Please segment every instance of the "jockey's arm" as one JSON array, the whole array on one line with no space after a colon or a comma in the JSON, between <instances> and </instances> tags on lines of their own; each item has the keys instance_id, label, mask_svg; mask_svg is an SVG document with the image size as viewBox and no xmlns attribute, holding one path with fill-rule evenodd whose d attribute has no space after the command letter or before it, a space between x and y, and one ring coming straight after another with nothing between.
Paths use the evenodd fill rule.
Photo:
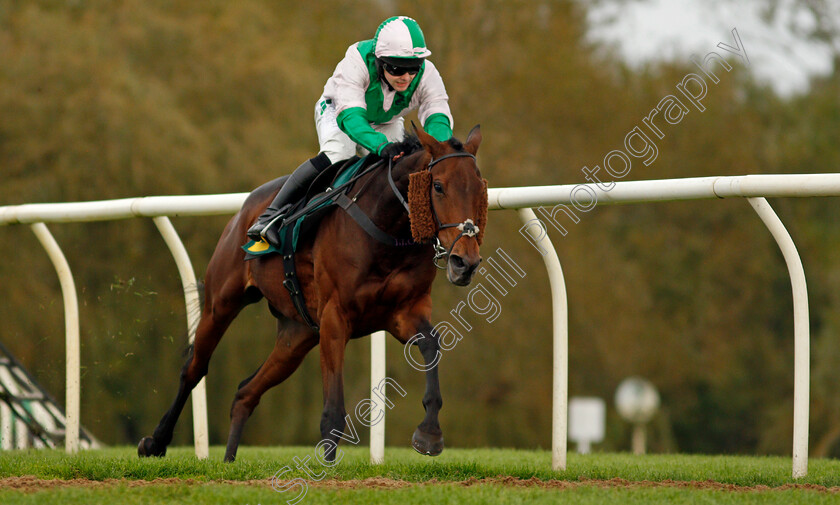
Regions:
<instances>
[{"instance_id":1,"label":"jockey's arm","mask_svg":"<svg viewBox=\"0 0 840 505\"><path fill-rule=\"evenodd\" d=\"M353 141L370 151L379 155L388 142L387 137L383 134L375 131L368 122L363 108L353 108L344 110L337 118L338 125ZM449 118L440 112L429 116L423 125L425 131L440 142L444 142L453 136Z\"/></svg>"},{"instance_id":2,"label":"jockey's arm","mask_svg":"<svg viewBox=\"0 0 840 505\"><path fill-rule=\"evenodd\" d=\"M453 134L449 119L445 114L437 113L429 116L423 125L425 131L430 135L440 142L444 142L451 138Z\"/></svg>"},{"instance_id":3,"label":"jockey's arm","mask_svg":"<svg viewBox=\"0 0 840 505\"><path fill-rule=\"evenodd\" d=\"M372 153L381 154L381 151L389 142L385 135L373 129L367 119L365 109L361 107L354 107L343 110L337 117L337 123L341 130L345 132L348 136L352 140Z\"/></svg>"},{"instance_id":4,"label":"jockey's arm","mask_svg":"<svg viewBox=\"0 0 840 505\"><path fill-rule=\"evenodd\" d=\"M453 121L448 102L448 96L442 79L437 69L431 61L426 61L423 79L416 92L419 106L418 116L425 131L440 142L444 142L451 138L453 133Z\"/></svg>"}]
</instances>

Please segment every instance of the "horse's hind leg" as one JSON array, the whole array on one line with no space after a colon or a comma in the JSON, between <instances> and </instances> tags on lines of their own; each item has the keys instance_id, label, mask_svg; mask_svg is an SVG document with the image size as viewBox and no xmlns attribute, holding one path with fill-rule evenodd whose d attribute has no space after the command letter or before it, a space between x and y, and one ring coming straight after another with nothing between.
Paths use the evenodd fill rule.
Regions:
<instances>
[{"instance_id":1,"label":"horse's hind leg","mask_svg":"<svg viewBox=\"0 0 840 505\"><path fill-rule=\"evenodd\" d=\"M262 395L268 390L288 378L298 367L308 352L318 343L318 339L306 325L289 320L278 321L278 336L270 356L254 375L240 384L231 408L231 424L224 461L229 462L234 461L245 423L258 404Z\"/></svg>"},{"instance_id":2,"label":"horse's hind leg","mask_svg":"<svg viewBox=\"0 0 840 505\"><path fill-rule=\"evenodd\" d=\"M261 297L260 293L253 288L249 290L245 289L244 281L240 282L237 275L221 276L217 282L214 273L220 270L212 264L208 269L205 294L205 303L196 332L195 340L190 354L181 372L178 392L173 402L161 419L152 436L143 438L138 445L138 455L142 457L165 455L167 447L172 439L174 428L191 392L207 372L210 359L217 345L230 324L245 305L258 301Z\"/></svg>"}]
</instances>

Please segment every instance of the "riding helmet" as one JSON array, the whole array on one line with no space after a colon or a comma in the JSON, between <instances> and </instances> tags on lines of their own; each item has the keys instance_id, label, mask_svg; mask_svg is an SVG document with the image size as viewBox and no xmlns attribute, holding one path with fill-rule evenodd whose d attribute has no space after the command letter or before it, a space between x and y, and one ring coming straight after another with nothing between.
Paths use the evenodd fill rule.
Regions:
<instances>
[{"instance_id":1,"label":"riding helmet","mask_svg":"<svg viewBox=\"0 0 840 505\"><path fill-rule=\"evenodd\" d=\"M424 35L418 24L414 19L404 16L396 16L385 20L378 28L374 38L375 42L374 52L376 57L396 66L417 66L418 60L430 56L431 52L426 47Z\"/></svg>"}]
</instances>

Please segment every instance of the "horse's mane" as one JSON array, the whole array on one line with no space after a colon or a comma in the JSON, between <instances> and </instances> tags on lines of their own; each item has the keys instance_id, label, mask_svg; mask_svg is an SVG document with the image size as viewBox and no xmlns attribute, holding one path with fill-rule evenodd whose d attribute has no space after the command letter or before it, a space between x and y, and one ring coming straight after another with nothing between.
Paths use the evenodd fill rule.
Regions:
<instances>
[{"instance_id":1,"label":"horse's mane","mask_svg":"<svg viewBox=\"0 0 840 505\"><path fill-rule=\"evenodd\" d=\"M404 138L398 145L405 155L409 155L414 153L423 149L423 147L418 137L414 134L406 133Z\"/></svg>"},{"instance_id":2,"label":"horse's mane","mask_svg":"<svg viewBox=\"0 0 840 505\"><path fill-rule=\"evenodd\" d=\"M415 134L406 133L404 139L398 143L402 151L407 155L412 154L423 149L419 139ZM464 147L461 141L454 137L451 137L447 142L455 151L463 151Z\"/></svg>"},{"instance_id":3,"label":"horse's mane","mask_svg":"<svg viewBox=\"0 0 840 505\"><path fill-rule=\"evenodd\" d=\"M416 134L406 132L403 139L396 143L404 154L405 157L423 150L424 149L419 139ZM446 142L456 151L464 151L463 143L459 139L452 137ZM374 156L368 156L364 166L367 167L378 161L380 157Z\"/></svg>"}]
</instances>

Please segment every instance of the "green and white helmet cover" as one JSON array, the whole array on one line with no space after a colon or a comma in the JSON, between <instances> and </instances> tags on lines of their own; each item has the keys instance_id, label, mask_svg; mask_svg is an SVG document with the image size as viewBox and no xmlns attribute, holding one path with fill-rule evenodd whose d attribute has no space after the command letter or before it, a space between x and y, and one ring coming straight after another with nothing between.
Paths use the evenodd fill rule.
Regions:
<instances>
[{"instance_id":1,"label":"green and white helmet cover","mask_svg":"<svg viewBox=\"0 0 840 505\"><path fill-rule=\"evenodd\" d=\"M424 35L418 24L414 19L404 16L396 16L385 20L378 28L374 38L375 42L374 55L379 58L385 57L394 58L419 59L428 57L432 54L426 47Z\"/></svg>"}]
</instances>

